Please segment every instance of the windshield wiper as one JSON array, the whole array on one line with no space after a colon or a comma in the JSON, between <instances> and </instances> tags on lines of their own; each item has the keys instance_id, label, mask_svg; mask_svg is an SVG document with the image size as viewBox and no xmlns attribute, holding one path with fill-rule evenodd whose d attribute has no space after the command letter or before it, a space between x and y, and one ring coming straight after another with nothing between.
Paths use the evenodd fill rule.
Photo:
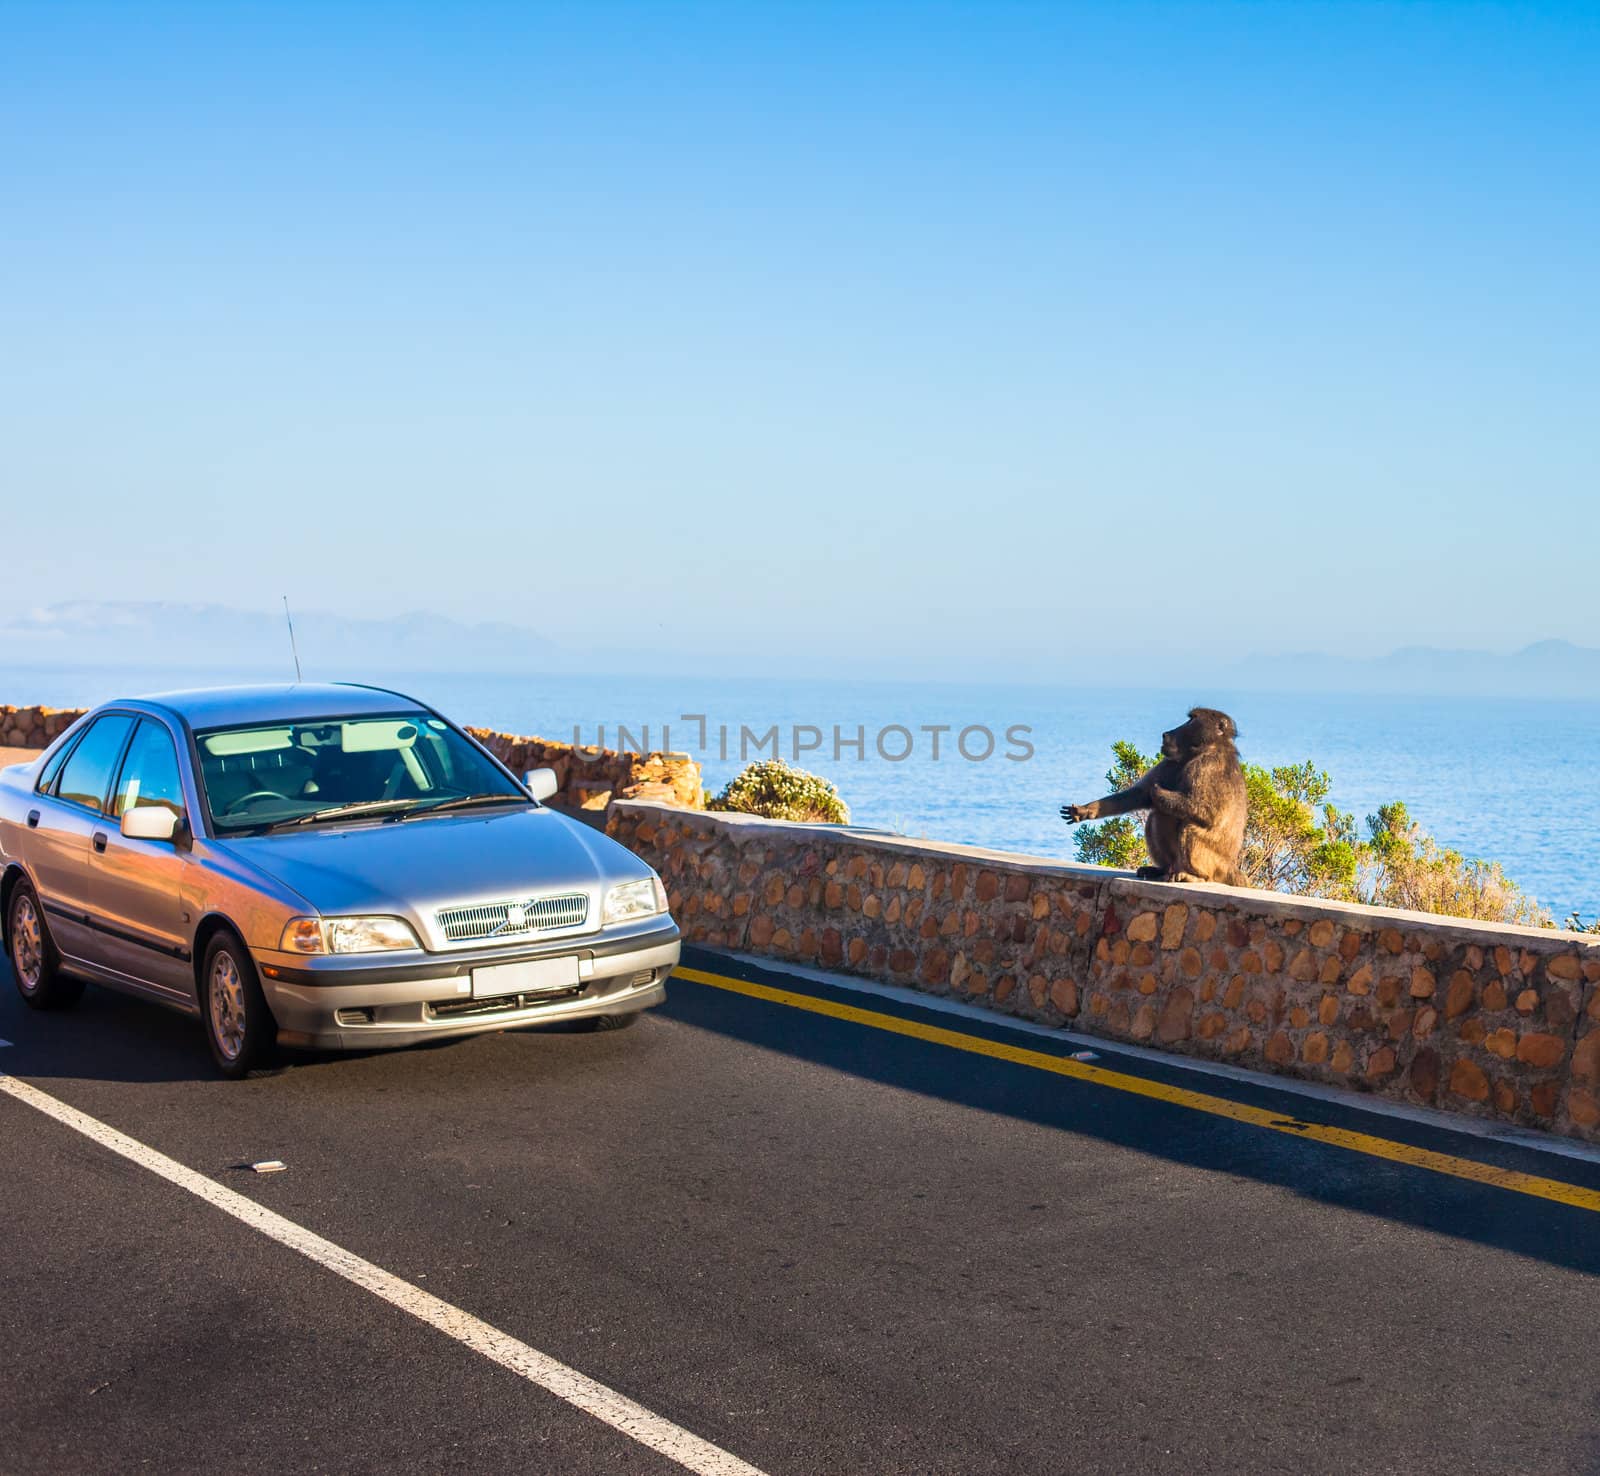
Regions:
<instances>
[{"instance_id":1,"label":"windshield wiper","mask_svg":"<svg viewBox=\"0 0 1600 1476\"><path fill-rule=\"evenodd\" d=\"M418 813L430 813L442 810L484 804L528 803L525 798L517 795L478 794L455 797L430 803L412 798L357 801L315 810L299 816L270 823L265 828L270 830L304 825L337 818L384 814L397 821Z\"/></svg>"},{"instance_id":2,"label":"windshield wiper","mask_svg":"<svg viewBox=\"0 0 1600 1476\"><path fill-rule=\"evenodd\" d=\"M416 807L417 801L410 799L388 799L384 800L356 801L320 809L293 818L275 822L271 828L303 825L327 819L362 814L373 814L396 810L408 810Z\"/></svg>"},{"instance_id":3,"label":"windshield wiper","mask_svg":"<svg viewBox=\"0 0 1600 1476\"><path fill-rule=\"evenodd\" d=\"M422 802L416 805L413 813L432 813L449 809L463 808L476 805L493 804L531 803L527 796L512 794L478 794L461 796L430 803Z\"/></svg>"}]
</instances>

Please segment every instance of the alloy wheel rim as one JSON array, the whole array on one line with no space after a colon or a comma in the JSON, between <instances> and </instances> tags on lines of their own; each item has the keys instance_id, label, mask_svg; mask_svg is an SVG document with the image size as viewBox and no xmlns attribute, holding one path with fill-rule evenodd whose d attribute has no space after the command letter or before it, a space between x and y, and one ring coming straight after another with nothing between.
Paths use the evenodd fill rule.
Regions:
<instances>
[{"instance_id":1,"label":"alloy wheel rim","mask_svg":"<svg viewBox=\"0 0 1600 1476\"><path fill-rule=\"evenodd\" d=\"M214 1036L223 1055L230 1061L238 1059L243 1047L246 1029L246 1009L243 982L236 964L230 954L225 951L218 953L212 965L209 983L210 1017Z\"/></svg>"},{"instance_id":2,"label":"alloy wheel rim","mask_svg":"<svg viewBox=\"0 0 1600 1476\"><path fill-rule=\"evenodd\" d=\"M42 977L43 955L43 939L37 910L31 897L25 894L18 899L12 915L13 960L20 983L25 993L33 993L38 987Z\"/></svg>"}]
</instances>

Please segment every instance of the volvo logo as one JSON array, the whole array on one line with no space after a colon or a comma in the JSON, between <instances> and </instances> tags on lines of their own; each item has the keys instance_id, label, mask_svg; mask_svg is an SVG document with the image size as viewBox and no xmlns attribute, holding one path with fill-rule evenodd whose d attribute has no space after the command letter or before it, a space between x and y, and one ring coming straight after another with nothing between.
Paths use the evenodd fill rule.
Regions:
<instances>
[{"instance_id":1,"label":"volvo logo","mask_svg":"<svg viewBox=\"0 0 1600 1476\"><path fill-rule=\"evenodd\" d=\"M527 925L527 915L525 907L519 903L513 903L508 906L505 922L506 927L513 929L521 929Z\"/></svg>"}]
</instances>

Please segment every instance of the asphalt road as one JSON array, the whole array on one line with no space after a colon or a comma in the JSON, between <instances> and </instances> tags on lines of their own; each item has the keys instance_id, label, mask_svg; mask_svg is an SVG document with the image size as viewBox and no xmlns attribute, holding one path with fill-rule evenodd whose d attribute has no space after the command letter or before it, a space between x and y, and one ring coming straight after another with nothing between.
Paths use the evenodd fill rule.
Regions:
<instances>
[{"instance_id":1,"label":"asphalt road","mask_svg":"<svg viewBox=\"0 0 1600 1476\"><path fill-rule=\"evenodd\" d=\"M537 1348L768 1473L1206 1471L1600 1471L1600 1214L701 984L674 983L667 1007L617 1035L510 1033L406 1053L296 1059L238 1085L213 1079L197 1024L92 987L71 1015L31 1014L2 980L0 1068ZM0 1094L0 1471L102 1470L676 1472L672 1461L24 1103ZM1277 1111L1600 1189L1600 1166L1103 1052L1106 1064ZM1071 1045L698 955L688 962L984 1038L1065 1054ZM289 1166L267 1178L238 1167L267 1157Z\"/></svg>"}]
</instances>

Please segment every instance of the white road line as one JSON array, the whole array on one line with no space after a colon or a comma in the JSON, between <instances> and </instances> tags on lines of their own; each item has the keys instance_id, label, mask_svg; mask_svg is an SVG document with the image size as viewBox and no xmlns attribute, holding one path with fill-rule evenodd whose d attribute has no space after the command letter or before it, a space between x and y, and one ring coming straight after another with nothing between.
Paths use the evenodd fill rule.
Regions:
<instances>
[{"instance_id":1,"label":"white road line","mask_svg":"<svg viewBox=\"0 0 1600 1476\"><path fill-rule=\"evenodd\" d=\"M700 1476L764 1476L756 1468L607 1387L433 1295L413 1285L17 1078L0 1073L0 1090L179 1187L425 1323Z\"/></svg>"}]
</instances>

